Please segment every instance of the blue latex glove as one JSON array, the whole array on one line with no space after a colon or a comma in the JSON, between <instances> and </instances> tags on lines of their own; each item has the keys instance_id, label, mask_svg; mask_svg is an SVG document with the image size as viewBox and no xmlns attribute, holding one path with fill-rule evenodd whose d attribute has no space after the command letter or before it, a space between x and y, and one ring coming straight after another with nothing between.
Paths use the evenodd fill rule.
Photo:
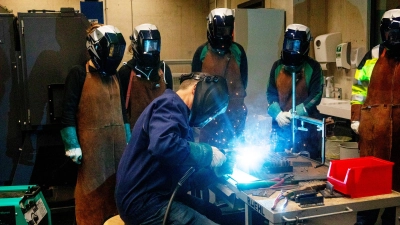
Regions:
<instances>
[{"instance_id":1,"label":"blue latex glove","mask_svg":"<svg viewBox=\"0 0 400 225\"><path fill-rule=\"evenodd\" d=\"M75 163L80 164L81 164L82 157L82 153L78 140L76 131L76 127L68 127L64 128L60 131L65 148L66 153L65 154L72 159Z\"/></svg>"}]
</instances>

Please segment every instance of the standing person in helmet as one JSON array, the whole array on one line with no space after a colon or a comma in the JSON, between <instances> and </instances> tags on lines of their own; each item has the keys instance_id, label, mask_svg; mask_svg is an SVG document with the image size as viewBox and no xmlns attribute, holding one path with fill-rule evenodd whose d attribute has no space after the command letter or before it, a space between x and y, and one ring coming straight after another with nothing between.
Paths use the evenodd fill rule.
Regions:
<instances>
[{"instance_id":1,"label":"standing person in helmet","mask_svg":"<svg viewBox=\"0 0 400 225\"><path fill-rule=\"evenodd\" d=\"M352 87L352 92L351 103L352 107L351 112L351 126L354 132L358 134L359 123L360 117L361 107L364 102L366 98L371 77L372 71L379 57L382 53L384 49L384 43L387 38L389 26L393 15L400 12L400 9L393 9L385 12L381 19L380 31L382 42L381 44L377 45L367 52L360 63L355 73L355 81Z\"/></svg>"},{"instance_id":2,"label":"standing person in helmet","mask_svg":"<svg viewBox=\"0 0 400 225\"><path fill-rule=\"evenodd\" d=\"M231 147L235 144L236 140L242 141L247 113L247 109L244 103L248 78L248 70L247 57L243 48L239 43L233 42L234 19L233 10L225 8L218 8L211 11L207 18L207 37L208 41L197 48L192 61L192 71L197 72L202 71L214 75L219 75L227 79L230 99L227 111L216 118L200 130L200 134L199 141L208 143L216 146L220 148L226 148Z\"/></svg>"},{"instance_id":3,"label":"standing person in helmet","mask_svg":"<svg viewBox=\"0 0 400 225\"><path fill-rule=\"evenodd\" d=\"M394 162L392 173L392 188L396 191L400 191L400 141L398 137L400 136L400 93L398 90L400 86L400 9L395 9L385 13L381 23L382 40L383 50L376 62L371 72L367 92L362 104L356 105L352 104L352 117L353 121L359 121L359 128L358 128L360 156L374 156L386 160ZM375 224L379 214L379 209L357 212L357 221L356 225L369 225ZM382 225L394 225L396 220L396 207L391 207L385 209L381 217L382 221ZM354 118L357 114L358 118ZM354 129L354 122L352 127Z\"/></svg>"},{"instance_id":4,"label":"standing person in helmet","mask_svg":"<svg viewBox=\"0 0 400 225\"><path fill-rule=\"evenodd\" d=\"M221 214L220 209L211 203L187 194L193 187L208 185L205 181L197 178L199 172L209 174L208 179L212 181L217 179L217 177L231 171L224 170L227 163L225 155L218 149L207 144L194 142L192 127L202 127L213 118L226 110L229 99L226 81L224 78L201 73L193 73L181 76L181 84L177 92L167 89L162 95L151 102L139 117L132 131L133 136L124 152L117 172L116 201L121 218L127 225L146 224L162 224L171 195L176 197L171 206L166 224L189 224L200 225L215 224L219 221ZM179 180L192 166L196 171L182 184L175 196L173 194Z\"/></svg>"},{"instance_id":5,"label":"standing person in helmet","mask_svg":"<svg viewBox=\"0 0 400 225\"><path fill-rule=\"evenodd\" d=\"M75 194L75 212L77 224L82 225L86 224L90 225L101 224L108 218L116 214L117 210L114 197L116 170L123 151L130 137L129 125L121 96L119 82L116 76L116 70L122 59L125 47L125 41L121 33L116 27L109 25L93 24L88 30L87 42L86 44L90 59L85 65L76 65L70 70L65 83L65 89L63 101L62 124L61 136L66 150L66 155L79 165Z\"/></svg>"},{"instance_id":6,"label":"standing person in helmet","mask_svg":"<svg viewBox=\"0 0 400 225\"><path fill-rule=\"evenodd\" d=\"M281 54L281 58L274 63L271 69L268 87L267 88L268 113L273 119L272 126L273 132L277 138L276 142L275 151L280 152L294 148L296 152L307 151L310 153L310 157L314 159L319 158L321 148L318 141L320 136L315 125L305 123L305 127L309 130L306 132L300 131L296 131L295 142L295 146L292 145L292 129L291 125L292 113L292 77L295 73L296 85L296 89L295 110L297 115L310 117L320 119L320 114L317 107L321 100L324 81L321 67L319 63L308 56L311 38L310 28L301 24L290 24L285 31L283 47ZM299 120L297 126L301 125Z\"/></svg>"},{"instance_id":7,"label":"standing person in helmet","mask_svg":"<svg viewBox=\"0 0 400 225\"><path fill-rule=\"evenodd\" d=\"M130 60L119 69L118 74L121 80L121 87L126 100L125 105L127 109L128 117L131 128L132 129L137 119L146 106L155 98L161 95L165 89L173 89L173 84L171 71L169 67L164 61L160 61L161 39L160 33L157 27L152 24L145 23L135 27L132 35L130 38L132 41L130 51L133 51L133 58Z\"/></svg>"}]
</instances>

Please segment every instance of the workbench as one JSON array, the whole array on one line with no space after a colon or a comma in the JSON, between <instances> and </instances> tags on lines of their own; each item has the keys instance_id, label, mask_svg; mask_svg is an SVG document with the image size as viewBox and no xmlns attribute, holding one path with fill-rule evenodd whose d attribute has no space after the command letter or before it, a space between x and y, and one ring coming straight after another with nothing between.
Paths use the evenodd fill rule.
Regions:
<instances>
[{"instance_id":1,"label":"workbench","mask_svg":"<svg viewBox=\"0 0 400 225\"><path fill-rule=\"evenodd\" d=\"M324 198L324 205L307 207L302 208L294 201L289 201L286 207L282 210L283 201L279 202L275 210L271 210L275 200L280 191L277 191L268 197L254 196L247 191L239 190L236 185L238 181L232 178L228 178L225 182L219 184L219 189L227 193L227 190L231 190L229 198L231 199L236 198L242 200L245 204L245 215L246 225L252 224L252 211L255 211L268 220L270 225L277 224L284 224L288 222L294 222L303 220L307 220L307 224L325 224L321 222L313 223L311 221L325 219L330 222L326 224L332 224L331 218L335 218L335 224L340 224L347 225L341 221L347 215L352 214L351 224L355 224L355 215L357 211L386 208L387 207L396 207L396 218L400 217L400 193L393 191L389 194L380 195L357 198L344 197L334 198ZM293 174L299 174L298 178L306 175L303 173L309 173L312 178L318 179L323 173L326 178L329 162L322 166L313 168L320 163L307 158L300 156L289 160L301 162L311 162L312 166L307 167L294 167ZM234 173L246 173L236 168L235 168ZM399 225L398 219L395 225ZM334 217L339 215L339 217Z\"/></svg>"}]
</instances>

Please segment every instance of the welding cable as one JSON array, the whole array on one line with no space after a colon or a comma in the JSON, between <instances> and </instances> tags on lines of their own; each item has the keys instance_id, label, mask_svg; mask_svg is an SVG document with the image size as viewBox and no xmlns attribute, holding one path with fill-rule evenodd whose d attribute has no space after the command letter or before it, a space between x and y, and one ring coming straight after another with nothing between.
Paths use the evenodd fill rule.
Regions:
<instances>
[{"instance_id":1,"label":"welding cable","mask_svg":"<svg viewBox=\"0 0 400 225\"><path fill-rule=\"evenodd\" d=\"M284 177L283 179L282 177L281 180L277 183L271 186L270 188L273 188L271 189L276 188L282 185L285 181Z\"/></svg>"},{"instance_id":2,"label":"welding cable","mask_svg":"<svg viewBox=\"0 0 400 225\"><path fill-rule=\"evenodd\" d=\"M179 181L169 201L164 217L163 221L163 225L166 225L170 209L171 206L176 194L178 190L188 178L195 170L193 167L190 167L186 173L184 175Z\"/></svg>"}]
</instances>

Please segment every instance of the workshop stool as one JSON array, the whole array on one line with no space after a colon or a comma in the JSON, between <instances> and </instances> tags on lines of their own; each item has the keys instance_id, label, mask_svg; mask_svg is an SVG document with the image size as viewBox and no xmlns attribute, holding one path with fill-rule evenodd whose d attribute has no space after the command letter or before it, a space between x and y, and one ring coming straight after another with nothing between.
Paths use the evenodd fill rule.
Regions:
<instances>
[{"instance_id":1,"label":"workshop stool","mask_svg":"<svg viewBox=\"0 0 400 225\"><path fill-rule=\"evenodd\" d=\"M125 224L122 219L121 219L119 215L116 215L112 217L105 221L103 225L125 225Z\"/></svg>"}]
</instances>

